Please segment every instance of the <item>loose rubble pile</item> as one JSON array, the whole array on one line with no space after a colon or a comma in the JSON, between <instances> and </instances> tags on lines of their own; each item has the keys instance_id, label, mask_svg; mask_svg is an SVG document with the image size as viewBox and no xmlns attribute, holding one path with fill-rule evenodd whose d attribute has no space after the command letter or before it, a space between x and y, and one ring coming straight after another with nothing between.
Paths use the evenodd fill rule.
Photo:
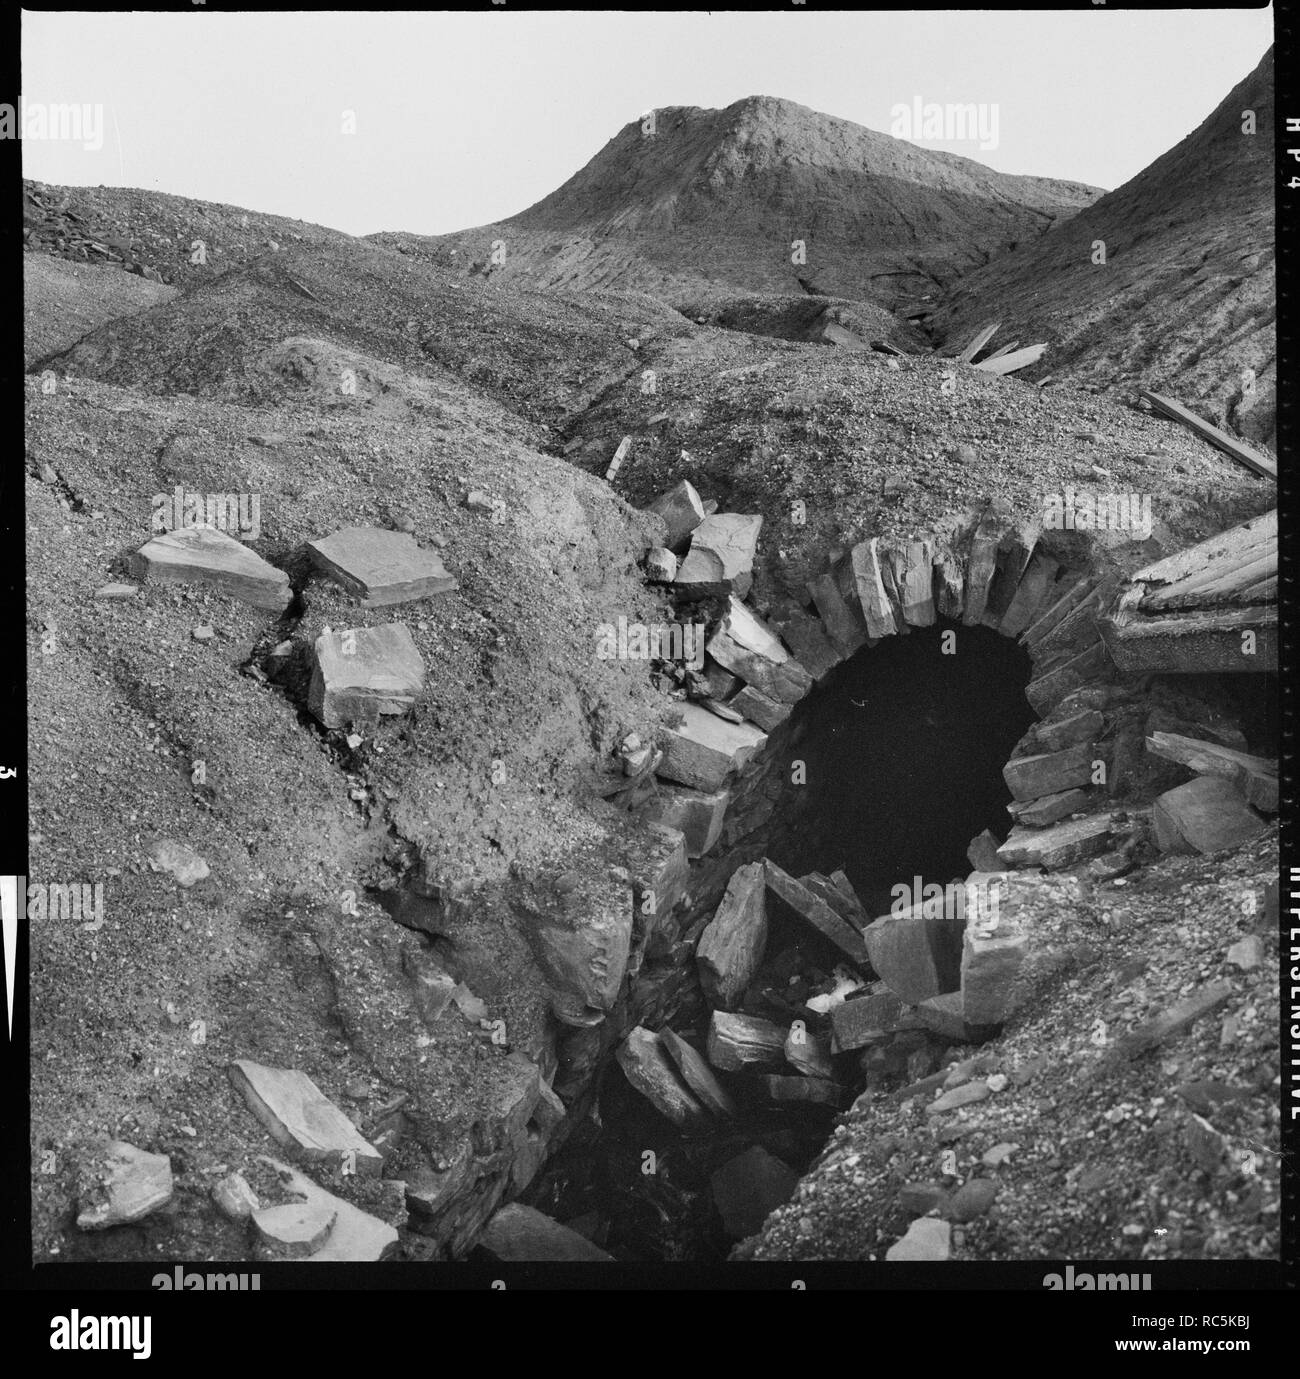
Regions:
<instances>
[{"instance_id":1,"label":"loose rubble pile","mask_svg":"<svg viewBox=\"0 0 1300 1379\"><path fill-rule=\"evenodd\" d=\"M1035 661L1027 696L1041 716L1004 767L1013 823L1003 843L988 831L971 841L972 870L955 912L941 897L871 920L843 874L793 877L765 858L736 866L708 922L674 939L670 907L656 910L655 931L671 952L687 941L711 1012L701 1049L670 1028L635 1025L616 1048L628 1082L664 1116L690 1135L736 1117L739 1103L812 1104L836 1110L869 1106L886 1081L902 1079L936 1117L998 1090L971 1075L976 1061L940 1069L946 1048L991 1040L1014 1013L1030 985L1037 914L1072 902L1070 887L1122 877L1159 852L1216 852L1259 837L1267 826L1256 810L1276 810L1276 765L1240 751L1240 733L1175 718L1148 682L1122 681L1103 639L1103 623L1130 586L1122 570L1085 554L1053 554L1038 528L1017 523L993 505L938 534L902 542L866 541L839 554L808 586L808 604L774 610L769 622L744 603L761 518L721 513L711 516L692 485L682 481L651 507L665 521L665 545L646 556L647 578L671 587L679 612L708 597L712 628L700 670L664 663L656 674L684 703L655 770L668 785L643 814L677 830L681 851L697 866L723 835L732 793L812 686L855 652L942 618L960 626L982 625L1021 640ZM736 1196L770 1207L789 1197L796 1175L756 1143L714 1175L714 1203L738 1240ZM943 1205L942 1223L921 1212L887 1259L948 1258L948 1224L981 1216L993 1202L995 1184L976 1178ZM772 907L808 926L838 954L834 974L790 968L789 953L768 951ZM1137 807L1109 807L1140 765L1132 759L1144 747L1152 757L1204 774ZM1161 730L1157 724L1181 724L1193 737Z\"/></svg>"}]
</instances>

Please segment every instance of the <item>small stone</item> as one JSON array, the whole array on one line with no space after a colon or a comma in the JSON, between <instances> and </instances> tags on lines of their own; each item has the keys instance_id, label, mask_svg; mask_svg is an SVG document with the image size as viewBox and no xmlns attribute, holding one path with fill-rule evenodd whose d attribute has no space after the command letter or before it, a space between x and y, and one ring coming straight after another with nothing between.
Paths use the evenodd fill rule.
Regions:
<instances>
[{"instance_id":1,"label":"small stone","mask_svg":"<svg viewBox=\"0 0 1300 1379\"><path fill-rule=\"evenodd\" d=\"M1257 935L1250 934L1230 946L1226 956L1227 962L1244 971L1251 971L1259 967L1263 960L1264 953L1262 941Z\"/></svg>"},{"instance_id":2,"label":"small stone","mask_svg":"<svg viewBox=\"0 0 1300 1379\"><path fill-rule=\"evenodd\" d=\"M1001 1092L1008 1084L1008 1078L1005 1074L998 1073L987 1078L986 1085L991 1092Z\"/></svg>"},{"instance_id":3,"label":"small stone","mask_svg":"<svg viewBox=\"0 0 1300 1379\"><path fill-rule=\"evenodd\" d=\"M160 839L151 844L148 850L148 863L152 871L169 871L180 886L187 889L210 875L210 868L204 859L191 848L174 840Z\"/></svg>"},{"instance_id":4,"label":"small stone","mask_svg":"<svg viewBox=\"0 0 1300 1379\"><path fill-rule=\"evenodd\" d=\"M953 1194L947 1210L948 1219L955 1222L966 1223L975 1219L988 1211L996 1198L998 1190L996 1183L990 1178L971 1179Z\"/></svg>"},{"instance_id":5,"label":"small stone","mask_svg":"<svg viewBox=\"0 0 1300 1379\"><path fill-rule=\"evenodd\" d=\"M1002 1142L992 1147L982 1155L981 1162L988 1167L998 1167L1010 1157L1020 1147L1018 1143L1010 1142Z\"/></svg>"},{"instance_id":6,"label":"small stone","mask_svg":"<svg viewBox=\"0 0 1300 1379\"><path fill-rule=\"evenodd\" d=\"M931 1183L907 1184L900 1189L898 1201L901 1209L913 1215L924 1216L931 1212L945 1207L949 1198L949 1192L940 1185Z\"/></svg>"},{"instance_id":7,"label":"small stone","mask_svg":"<svg viewBox=\"0 0 1300 1379\"><path fill-rule=\"evenodd\" d=\"M928 1262L945 1261L950 1258L951 1244L951 1228L948 1222L931 1217L923 1217L911 1223L906 1234L886 1251L885 1260L893 1262Z\"/></svg>"},{"instance_id":8,"label":"small stone","mask_svg":"<svg viewBox=\"0 0 1300 1379\"><path fill-rule=\"evenodd\" d=\"M215 630L211 624L196 625L192 630L191 635L193 639L200 642L204 642L212 640L215 636Z\"/></svg>"},{"instance_id":9,"label":"small stone","mask_svg":"<svg viewBox=\"0 0 1300 1379\"><path fill-rule=\"evenodd\" d=\"M171 1200L173 1188L170 1160L167 1155L152 1154L123 1141L111 1141L103 1148L102 1167L97 1163L97 1185L83 1200L76 1224L83 1231L96 1231L141 1219Z\"/></svg>"},{"instance_id":10,"label":"small stone","mask_svg":"<svg viewBox=\"0 0 1300 1379\"><path fill-rule=\"evenodd\" d=\"M231 1220L238 1221L246 1219L261 1207L259 1198L243 1176L238 1173L231 1173L219 1181L212 1189L213 1200L222 1214Z\"/></svg>"},{"instance_id":11,"label":"small stone","mask_svg":"<svg viewBox=\"0 0 1300 1379\"><path fill-rule=\"evenodd\" d=\"M646 580L651 583L673 583L676 578L678 570L678 557L666 547L658 546L652 548L647 554L644 561Z\"/></svg>"},{"instance_id":12,"label":"small stone","mask_svg":"<svg viewBox=\"0 0 1300 1379\"><path fill-rule=\"evenodd\" d=\"M93 596L97 599L112 600L122 600L134 598L139 594L139 586L123 582L111 582L98 588Z\"/></svg>"},{"instance_id":13,"label":"small stone","mask_svg":"<svg viewBox=\"0 0 1300 1379\"><path fill-rule=\"evenodd\" d=\"M987 1098L990 1094L987 1085L983 1082L970 1082L946 1092L925 1108L928 1115L938 1115Z\"/></svg>"}]
</instances>

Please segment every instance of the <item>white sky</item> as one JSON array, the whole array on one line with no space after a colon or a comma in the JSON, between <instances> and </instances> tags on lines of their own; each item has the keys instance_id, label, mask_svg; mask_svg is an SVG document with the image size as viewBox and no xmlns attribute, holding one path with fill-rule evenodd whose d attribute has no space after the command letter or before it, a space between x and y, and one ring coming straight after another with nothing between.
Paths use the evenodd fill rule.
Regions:
<instances>
[{"instance_id":1,"label":"white sky","mask_svg":"<svg viewBox=\"0 0 1300 1379\"><path fill-rule=\"evenodd\" d=\"M506 7L478 13L306 13L24 14L23 95L27 103L103 104L105 137L99 152L57 139L24 142L24 175L52 183L141 187L295 217L359 234L384 229L439 233L491 222L522 210L568 179L630 120L665 104L721 107L750 94L783 97L888 133L891 105L914 100L998 105L998 148L931 142L1005 172L1064 177L1113 189L1189 133L1258 62L1272 40L1272 10L1007 12L822 13L796 8L759 14L528 13ZM356 134L342 134L343 111L355 111Z\"/></svg>"}]
</instances>

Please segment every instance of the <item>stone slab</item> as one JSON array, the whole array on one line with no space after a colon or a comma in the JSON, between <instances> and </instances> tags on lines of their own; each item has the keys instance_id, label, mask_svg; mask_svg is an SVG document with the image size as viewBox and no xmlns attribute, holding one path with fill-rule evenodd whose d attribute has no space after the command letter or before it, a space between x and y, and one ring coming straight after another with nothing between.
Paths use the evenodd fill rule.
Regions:
<instances>
[{"instance_id":1,"label":"stone slab","mask_svg":"<svg viewBox=\"0 0 1300 1379\"><path fill-rule=\"evenodd\" d=\"M1240 791L1232 782L1217 776L1205 775L1161 795L1153 803L1152 817L1157 843L1163 852L1207 854L1238 847L1265 832L1267 826L1249 807Z\"/></svg>"},{"instance_id":2,"label":"stone slab","mask_svg":"<svg viewBox=\"0 0 1300 1379\"><path fill-rule=\"evenodd\" d=\"M457 580L448 573L437 553L421 548L410 533L372 527L347 527L306 544L314 565L361 601L363 607L379 607L419 600L459 588Z\"/></svg>"},{"instance_id":3,"label":"stone slab","mask_svg":"<svg viewBox=\"0 0 1300 1379\"><path fill-rule=\"evenodd\" d=\"M702 988L711 1003L726 1008L736 1005L754 977L763 959L768 929L765 870L762 861L741 866L732 874L723 897L713 917L701 934L696 953Z\"/></svg>"},{"instance_id":4,"label":"stone slab","mask_svg":"<svg viewBox=\"0 0 1300 1379\"><path fill-rule=\"evenodd\" d=\"M380 715L402 714L415 705L424 687L424 662L406 624L392 623L371 627L324 633L315 640L313 671L308 694L308 708L325 727L338 728L350 722L373 724Z\"/></svg>"},{"instance_id":5,"label":"stone slab","mask_svg":"<svg viewBox=\"0 0 1300 1379\"><path fill-rule=\"evenodd\" d=\"M216 528L188 527L163 533L148 542L129 558L131 576L146 583L196 583L210 586L259 608L280 612L291 602L292 594L287 574L271 565L247 546Z\"/></svg>"},{"instance_id":6,"label":"stone slab","mask_svg":"<svg viewBox=\"0 0 1300 1379\"><path fill-rule=\"evenodd\" d=\"M304 1161L346 1165L358 1175L376 1177L382 1173L383 1157L359 1132L349 1118L322 1093L313 1081L301 1071L268 1067L246 1059L235 1059L228 1068L231 1082L244 1098L251 1111L279 1144L296 1152Z\"/></svg>"},{"instance_id":7,"label":"stone slab","mask_svg":"<svg viewBox=\"0 0 1300 1379\"><path fill-rule=\"evenodd\" d=\"M732 772L741 768L767 743L766 733L749 724L730 724L697 705L689 702L682 705L683 725L669 731L664 758L656 773L661 777L706 792L719 790Z\"/></svg>"}]
</instances>

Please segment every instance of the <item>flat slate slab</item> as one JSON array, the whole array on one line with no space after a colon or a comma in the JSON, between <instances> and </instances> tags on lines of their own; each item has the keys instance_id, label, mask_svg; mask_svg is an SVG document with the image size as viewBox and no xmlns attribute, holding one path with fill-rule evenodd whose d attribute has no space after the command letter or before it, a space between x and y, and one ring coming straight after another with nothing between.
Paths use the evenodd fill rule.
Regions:
<instances>
[{"instance_id":1,"label":"flat slate slab","mask_svg":"<svg viewBox=\"0 0 1300 1379\"><path fill-rule=\"evenodd\" d=\"M290 603L292 594L287 574L273 566L244 544L215 528L189 527L163 533L153 538L129 558L131 576L147 583L197 583L211 586L256 607L280 611Z\"/></svg>"},{"instance_id":2,"label":"flat slate slab","mask_svg":"<svg viewBox=\"0 0 1300 1379\"><path fill-rule=\"evenodd\" d=\"M781 900L826 937L858 967L866 967L868 960L868 950L862 934L830 906L797 880L769 860L765 863L767 885Z\"/></svg>"},{"instance_id":3,"label":"flat slate slab","mask_svg":"<svg viewBox=\"0 0 1300 1379\"><path fill-rule=\"evenodd\" d=\"M1075 788L1039 797L1027 802L1013 801L1008 810L1018 823L1035 828L1047 827L1087 808L1092 795L1088 789ZM986 871L991 868L979 868Z\"/></svg>"},{"instance_id":4,"label":"flat slate slab","mask_svg":"<svg viewBox=\"0 0 1300 1379\"><path fill-rule=\"evenodd\" d=\"M1088 785L1091 780L1094 760L1101 755L1096 744L1089 742L1073 745L1060 751L1016 758L1008 762L1003 769L1003 776L1009 790L1017 801L1026 801Z\"/></svg>"},{"instance_id":5,"label":"flat slate slab","mask_svg":"<svg viewBox=\"0 0 1300 1379\"><path fill-rule=\"evenodd\" d=\"M1267 826L1249 807L1239 789L1231 781L1207 774L1163 794L1154 801L1152 819L1158 844L1163 852L1207 854L1237 847L1263 833Z\"/></svg>"},{"instance_id":6,"label":"flat slate slab","mask_svg":"<svg viewBox=\"0 0 1300 1379\"><path fill-rule=\"evenodd\" d=\"M1277 760L1250 755L1215 743L1178 734L1158 731L1146 737L1146 749L1149 753L1184 766L1200 775L1218 776L1235 784L1242 792L1247 802L1268 813L1277 812L1279 796Z\"/></svg>"},{"instance_id":7,"label":"flat slate slab","mask_svg":"<svg viewBox=\"0 0 1300 1379\"><path fill-rule=\"evenodd\" d=\"M340 727L350 721L374 722L379 714L402 714L414 705L424 686L424 664L408 628L404 624L394 623L322 634L315 642L315 660L308 698L309 711L327 727Z\"/></svg>"},{"instance_id":8,"label":"flat slate slab","mask_svg":"<svg viewBox=\"0 0 1300 1379\"><path fill-rule=\"evenodd\" d=\"M998 858L1008 867L1042 866L1050 869L1066 866L1106 852L1115 823L1111 814L1105 813L1066 821L1041 829L1016 825L997 852Z\"/></svg>"},{"instance_id":9,"label":"flat slate slab","mask_svg":"<svg viewBox=\"0 0 1300 1379\"><path fill-rule=\"evenodd\" d=\"M294 1150L307 1162L348 1162L357 1175L379 1177L383 1164L382 1156L359 1132L345 1114L326 1097L308 1076L300 1071L272 1068L242 1058L231 1063L229 1073L233 1085L241 1093L255 1116L281 1145Z\"/></svg>"},{"instance_id":10,"label":"flat slate slab","mask_svg":"<svg viewBox=\"0 0 1300 1379\"><path fill-rule=\"evenodd\" d=\"M762 1084L770 1099L777 1103L814 1104L839 1109L843 1106L844 1093L839 1084L828 1078L806 1075L765 1074L761 1078Z\"/></svg>"},{"instance_id":11,"label":"flat slate slab","mask_svg":"<svg viewBox=\"0 0 1300 1379\"><path fill-rule=\"evenodd\" d=\"M347 527L306 544L314 565L359 599L364 607L377 607L414 601L458 588L458 581L448 573L437 553L421 548L410 533L371 527Z\"/></svg>"},{"instance_id":12,"label":"flat slate slab","mask_svg":"<svg viewBox=\"0 0 1300 1379\"><path fill-rule=\"evenodd\" d=\"M398 1242L398 1232L394 1227L321 1188L310 1179L292 1167L268 1156L259 1156L260 1160L274 1168L284 1185L312 1207L334 1213L334 1223L323 1244L305 1258L307 1262L374 1262L380 1260L386 1251Z\"/></svg>"}]
</instances>

